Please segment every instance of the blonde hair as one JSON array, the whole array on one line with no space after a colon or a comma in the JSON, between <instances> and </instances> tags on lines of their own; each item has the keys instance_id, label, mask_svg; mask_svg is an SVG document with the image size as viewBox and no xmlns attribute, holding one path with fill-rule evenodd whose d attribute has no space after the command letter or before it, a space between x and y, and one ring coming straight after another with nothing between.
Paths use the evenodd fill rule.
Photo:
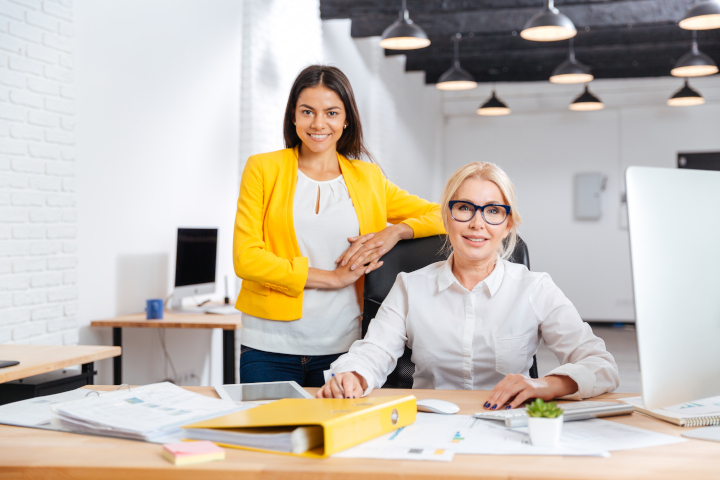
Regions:
<instances>
[{"instance_id":1,"label":"blonde hair","mask_svg":"<svg viewBox=\"0 0 720 480\"><path fill-rule=\"evenodd\" d=\"M517 230L522 222L520 215L517 209L517 202L513 183L505 172L495 164L486 162L472 162L456 170L449 178L442 192L440 203L442 211L442 219L446 231L448 231L448 221L451 217L449 204L464 181L470 178L476 178L485 180L495 183L502 193L504 202L512 208L507 221L511 222L512 226L507 238L501 243L498 249L498 256L502 259L507 259L514 251L518 238ZM446 248L449 252L453 248L446 238Z\"/></svg>"}]
</instances>

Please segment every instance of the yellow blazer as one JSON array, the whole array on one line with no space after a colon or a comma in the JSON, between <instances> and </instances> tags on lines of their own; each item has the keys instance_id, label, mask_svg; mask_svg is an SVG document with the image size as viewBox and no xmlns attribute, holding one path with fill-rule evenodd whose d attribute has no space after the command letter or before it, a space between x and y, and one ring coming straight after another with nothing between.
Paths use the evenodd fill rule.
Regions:
<instances>
[{"instance_id":1,"label":"yellow blazer","mask_svg":"<svg viewBox=\"0 0 720 480\"><path fill-rule=\"evenodd\" d=\"M302 315L303 290L308 276L308 258L302 256L297 242L293 220L293 205L298 169L297 149L285 149L279 151L252 156L248 159L242 175L234 232L233 257L235 272L243 280L236 306L240 311L261 318L287 321L300 319ZM423 237L444 233L439 205L409 194L387 180L377 165L359 160L350 160L338 154L339 164L359 221L360 234L378 232L389 224L405 223L413 229L415 238Z\"/></svg>"}]
</instances>

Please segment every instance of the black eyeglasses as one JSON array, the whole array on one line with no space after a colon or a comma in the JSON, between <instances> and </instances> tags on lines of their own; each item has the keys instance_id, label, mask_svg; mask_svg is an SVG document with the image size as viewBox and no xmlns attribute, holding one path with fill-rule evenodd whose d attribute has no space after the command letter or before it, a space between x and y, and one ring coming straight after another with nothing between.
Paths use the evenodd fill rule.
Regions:
<instances>
[{"instance_id":1,"label":"black eyeglasses","mask_svg":"<svg viewBox=\"0 0 720 480\"><path fill-rule=\"evenodd\" d=\"M481 206L465 201L450 201L449 204L451 215L454 220L461 222L469 222L480 209L483 220L490 225L497 225L502 224L511 213L511 207L507 205L495 204L489 204Z\"/></svg>"}]
</instances>

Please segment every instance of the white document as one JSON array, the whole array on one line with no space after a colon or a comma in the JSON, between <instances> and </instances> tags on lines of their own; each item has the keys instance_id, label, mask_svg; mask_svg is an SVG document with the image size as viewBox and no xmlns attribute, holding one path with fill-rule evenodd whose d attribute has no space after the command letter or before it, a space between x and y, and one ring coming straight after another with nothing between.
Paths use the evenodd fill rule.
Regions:
<instances>
[{"instance_id":1,"label":"white document","mask_svg":"<svg viewBox=\"0 0 720 480\"><path fill-rule=\"evenodd\" d=\"M81 388L75 390L47 396L33 398L12 403L0 406L0 423L10 425L40 428L51 428L51 420L54 416L50 409L51 406L58 403L81 399L92 391Z\"/></svg>"},{"instance_id":2,"label":"white document","mask_svg":"<svg viewBox=\"0 0 720 480\"><path fill-rule=\"evenodd\" d=\"M97 433L149 440L153 437L163 436L179 429L180 426L230 413L239 410L233 402L209 397L195 393L166 382L94 395L78 400L56 404L51 407L52 412L59 416L63 426L78 428L82 427L83 433Z\"/></svg>"},{"instance_id":3,"label":"white document","mask_svg":"<svg viewBox=\"0 0 720 480\"><path fill-rule=\"evenodd\" d=\"M718 396L666 407L661 409L680 414L684 416L697 415L720 415L720 396Z\"/></svg>"},{"instance_id":4,"label":"white document","mask_svg":"<svg viewBox=\"0 0 720 480\"><path fill-rule=\"evenodd\" d=\"M605 450L593 451L578 448L571 445L562 445L556 448L543 448L530 445L528 435L519 431L508 429L495 422L476 419L467 415L441 415L426 413L418 413L416 422L408 426L347 450L339 454L360 458L394 458L409 459L414 457L408 452L422 450L429 457L422 460L432 459L431 452L452 452L456 454L529 455L563 455L608 456ZM396 457L391 455L404 455Z\"/></svg>"},{"instance_id":5,"label":"white document","mask_svg":"<svg viewBox=\"0 0 720 480\"><path fill-rule=\"evenodd\" d=\"M518 429L509 429L496 422L476 419L467 415L454 415L450 416L425 413L418 413L416 423L347 450L336 455L355 458L367 458L432 459L432 452L452 452L456 454L535 455L596 456L607 457L610 451L649 447L684 442L684 439L604 420L596 419L564 423L560 446L553 448L532 446L526 427ZM411 451L422 451L427 458L412 457Z\"/></svg>"},{"instance_id":6,"label":"white document","mask_svg":"<svg viewBox=\"0 0 720 480\"><path fill-rule=\"evenodd\" d=\"M371 441L332 455L332 457L339 458L368 458L398 460L414 460L450 462L454 456L454 452L450 450L437 449L396 447L378 446L374 446L370 445Z\"/></svg>"},{"instance_id":7,"label":"white document","mask_svg":"<svg viewBox=\"0 0 720 480\"><path fill-rule=\"evenodd\" d=\"M579 448L590 450L600 450L615 451L664 445L684 442L688 440L679 437L663 434L640 428L600 419L591 419L587 420L564 423L561 438L561 443L570 444ZM527 426L516 430L527 431Z\"/></svg>"}]
</instances>

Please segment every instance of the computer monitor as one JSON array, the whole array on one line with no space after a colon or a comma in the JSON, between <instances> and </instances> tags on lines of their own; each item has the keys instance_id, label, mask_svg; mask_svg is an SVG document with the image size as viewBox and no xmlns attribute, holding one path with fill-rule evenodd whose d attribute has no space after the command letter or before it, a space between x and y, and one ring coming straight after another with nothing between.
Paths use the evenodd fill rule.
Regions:
<instances>
[{"instance_id":1,"label":"computer monitor","mask_svg":"<svg viewBox=\"0 0 720 480\"><path fill-rule=\"evenodd\" d=\"M217 228L178 228L175 280L175 287L173 295L172 309L182 309L182 298L184 297L215 292L216 261L217 255Z\"/></svg>"},{"instance_id":2,"label":"computer monitor","mask_svg":"<svg viewBox=\"0 0 720 480\"><path fill-rule=\"evenodd\" d=\"M720 172L711 171L638 167L629 167L626 172L627 198L636 323L643 398L646 407L652 409L720 395Z\"/></svg>"}]
</instances>

